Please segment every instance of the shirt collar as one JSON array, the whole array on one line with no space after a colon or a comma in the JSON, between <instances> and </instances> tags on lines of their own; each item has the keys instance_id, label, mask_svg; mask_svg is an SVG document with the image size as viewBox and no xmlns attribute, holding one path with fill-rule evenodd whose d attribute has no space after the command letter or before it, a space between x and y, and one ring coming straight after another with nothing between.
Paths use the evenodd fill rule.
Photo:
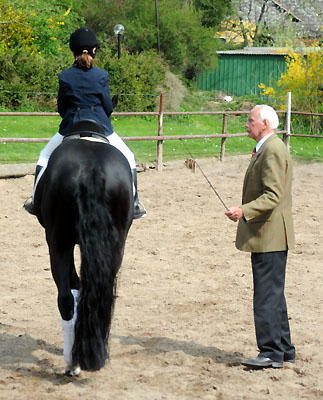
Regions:
<instances>
[{"instance_id":1,"label":"shirt collar","mask_svg":"<svg viewBox=\"0 0 323 400\"><path fill-rule=\"evenodd\" d=\"M258 152L261 147L268 138L274 134L274 132L270 132L272 133L269 133L260 140L256 145L256 152Z\"/></svg>"}]
</instances>

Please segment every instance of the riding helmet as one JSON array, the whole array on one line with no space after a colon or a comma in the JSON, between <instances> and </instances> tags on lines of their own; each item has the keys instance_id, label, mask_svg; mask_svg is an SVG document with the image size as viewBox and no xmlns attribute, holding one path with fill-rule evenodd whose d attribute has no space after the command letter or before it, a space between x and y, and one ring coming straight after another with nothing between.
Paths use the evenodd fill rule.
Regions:
<instances>
[{"instance_id":1,"label":"riding helmet","mask_svg":"<svg viewBox=\"0 0 323 400\"><path fill-rule=\"evenodd\" d=\"M70 48L75 54L76 55L81 55L83 51L84 50L91 51L95 46L97 49L101 47L94 31L88 28L84 27L83 27L76 30L71 34L70 39Z\"/></svg>"}]
</instances>

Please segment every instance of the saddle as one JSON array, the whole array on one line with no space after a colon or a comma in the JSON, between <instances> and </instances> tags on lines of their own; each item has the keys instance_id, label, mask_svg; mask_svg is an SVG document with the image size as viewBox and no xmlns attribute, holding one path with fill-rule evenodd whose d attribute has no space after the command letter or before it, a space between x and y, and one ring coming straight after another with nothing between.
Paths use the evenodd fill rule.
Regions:
<instances>
[{"instance_id":1,"label":"saddle","mask_svg":"<svg viewBox=\"0 0 323 400\"><path fill-rule=\"evenodd\" d=\"M100 124L93 120L80 120L73 124L71 128L67 134L63 137L63 142L68 140L75 139L87 139L91 140L100 141L109 144L108 136L104 132L104 128Z\"/></svg>"}]
</instances>

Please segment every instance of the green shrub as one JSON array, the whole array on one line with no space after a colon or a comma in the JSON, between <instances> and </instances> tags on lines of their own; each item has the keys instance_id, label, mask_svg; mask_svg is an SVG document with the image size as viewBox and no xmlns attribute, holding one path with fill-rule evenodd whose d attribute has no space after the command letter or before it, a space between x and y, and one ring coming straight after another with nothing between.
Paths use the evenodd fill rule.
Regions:
<instances>
[{"instance_id":1,"label":"green shrub","mask_svg":"<svg viewBox=\"0 0 323 400\"><path fill-rule=\"evenodd\" d=\"M73 61L71 52L67 49L59 54L45 58L39 54L32 54L16 49L8 50L6 55L0 53L0 108L5 109L32 111L56 111L56 100L58 88L58 73L72 65ZM108 70L110 77L111 94L120 93L118 111L150 111L155 109L156 103L157 87L162 86L165 78L165 68L156 54L152 51L144 52L138 55L123 54L120 60L111 56L109 49L103 48L98 55L95 61L97 66Z\"/></svg>"},{"instance_id":2,"label":"green shrub","mask_svg":"<svg viewBox=\"0 0 323 400\"><path fill-rule=\"evenodd\" d=\"M110 80L110 87L111 95L120 93L117 111L153 111L156 107L156 97L158 94L158 87L162 86L165 80L166 70L160 59L154 51L146 51L139 54L133 55L123 52L121 58L114 57L110 57L110 53L107 49L104 56L98 55L98 65L105 69L109 72Z\"/></svg>"},{"instance_id":3,"label":"green shrub","mask_svg":"<svg viewBox=\"0 0 323 400\"><path fill-rule=\"evenodd\" d=\"M70 54L64 52L58 56L53 56L49 59L46 59L42 56L38 54L32 54L22 51L17 51L17 49L11 49L6 55L0 54L0 108L27 110L56 111L56 100L58 85L57 73L70 65L71 61Z\"/></svg>"}]
</instances>

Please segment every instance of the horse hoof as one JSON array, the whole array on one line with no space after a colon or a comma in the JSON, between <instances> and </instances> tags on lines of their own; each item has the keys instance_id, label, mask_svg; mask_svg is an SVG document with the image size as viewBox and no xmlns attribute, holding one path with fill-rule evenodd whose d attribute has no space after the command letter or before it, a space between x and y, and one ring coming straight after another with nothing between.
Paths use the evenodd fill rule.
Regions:
<instances>
[{"instance_id":1,"label":"horse hoof","mask_svg":"<svg viewBox=\"0 0 323 400\"><path fill-rule=\"evenodd\" d=\"M72 367L68 366L65 371L65 375L69 377L79 376L78 375L80 374L81 370L79 366Z\"/></svg>"}]
</instances>

